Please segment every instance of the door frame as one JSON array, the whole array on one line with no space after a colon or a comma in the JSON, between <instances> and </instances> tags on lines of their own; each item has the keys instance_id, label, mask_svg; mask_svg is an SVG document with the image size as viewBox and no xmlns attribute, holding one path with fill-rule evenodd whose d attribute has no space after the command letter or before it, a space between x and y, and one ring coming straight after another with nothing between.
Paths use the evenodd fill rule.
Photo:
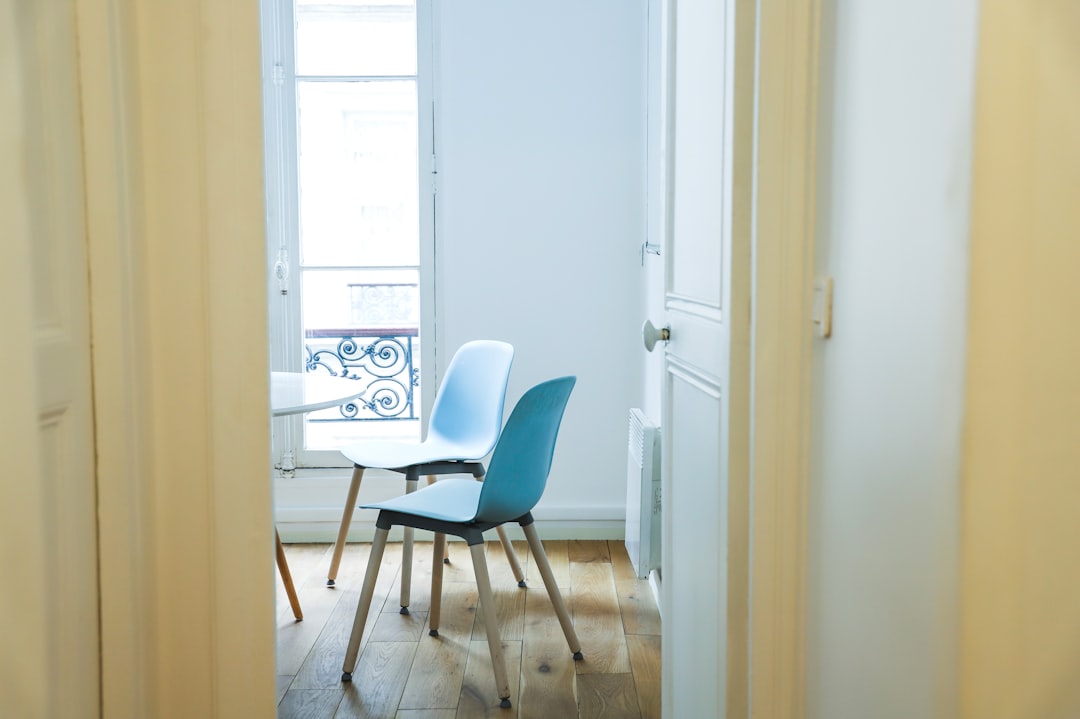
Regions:
<instances>
[{"instance_id":1,"label":"door frame","mask_svg":"<svg viewBox=\"0 0 1080 719\"><path fill-rule=\"evenodd\" d=\"M753 314L751 372L751 548L750 710L755 717L804 717L805 711L806 554L811 350L814 341L812 317L813 265L816 224L819 77L821 58L821 0L758 1L758 62L756 99L755 200L753 240Z\"/></svg>"},{"instance_id":2,"label":"door frame","mask_svg":"<svg viewBox=\"0 0 1080 719\"><path fill-rule=\"evenodd\" d=\"M800 717L805 715L806 516L807 512L812 321L813 262L816 221L819 70L821 59L821 17L823 0L736 0L736 13L752 13L756 20L753 185L749 262L741 266L747 276L751 315L749 359L740 367L732 366L733 380L749 383L749 432L738 440L749 444L749 482L742 502L746 517L743 565L749 567L734 591L746 598L747 630L733 634L728 649L728 711L729 716ZM659 16L670 33L669 13L676 11L676 0L657 0ZM662 128L667 99L663 91L649 95ZM661 158L670 163L669 139L662 133ZM699 676L696 681L715 682L715 677ZM664 70L660 87L671 79Z\"/></svg>"},{"instance_id":3,"label":"door frame","mask_svg":"<svg viewBox=\"0 0 1080 719\"><path fill-rule=\"evenodd\" d=\"M162 2L155 0L75 0L82 91L97 450L101 608L102 714L110 717L271 716L274 711L274 580L269 445L267 337L264 263L251 260L265 256L258 3ZM243 369L227 361L242 354Z\"/></svg>"},{"instance_id":4,"label":"door frame","mask_svg":"<svg viewBox=\"0 0 1080 719\"><path fill-rule=\"evenodd\" d=\"M217 356L235 347L266 347L264 274L249 258L264 254L261 144L258 54L258 19L255 4L199 2L162 4L148 0L77 0L88 182L88 238L91 262L99 488L102 606L103 704L110 716L262 715L273 711L273 581L267 427L231 421L240 406L246 419L268 418L268 369L259 361L242 382L212 371ZM751 708L756 716L803 716L805 527L810 291L814 227L819 1L742 2L737 7L759 13L758 121L752 269L754 306L751 371L751 628L749 645ZM182 431L185 442L171 442L165 407L183 385L207 431ZM173 259L196 270L175 282ZM184 331L170 338L161 328L179 318ZM237 584L251 588L242 604L234 599ZM186 591L178 592L174 577L184 577Z\"/></svg>"}]
</instances>

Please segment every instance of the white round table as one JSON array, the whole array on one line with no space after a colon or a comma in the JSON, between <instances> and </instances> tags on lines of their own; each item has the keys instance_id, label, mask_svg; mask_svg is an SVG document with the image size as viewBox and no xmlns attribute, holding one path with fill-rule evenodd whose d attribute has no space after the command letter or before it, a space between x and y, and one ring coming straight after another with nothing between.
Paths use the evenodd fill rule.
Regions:
<instances>
[{"instance_id":1,"label":"white round table","mask_svg":"<svg viewBox=\"0 0 1080 719\"><path fill-rule=\"evenodd\" d=\"M296 372L271 372L271 383L270 407L273 416L281 416L303 413L338 406L363 395L365 386L357 380L323 374Z\"/></svg>"}]
</instances>

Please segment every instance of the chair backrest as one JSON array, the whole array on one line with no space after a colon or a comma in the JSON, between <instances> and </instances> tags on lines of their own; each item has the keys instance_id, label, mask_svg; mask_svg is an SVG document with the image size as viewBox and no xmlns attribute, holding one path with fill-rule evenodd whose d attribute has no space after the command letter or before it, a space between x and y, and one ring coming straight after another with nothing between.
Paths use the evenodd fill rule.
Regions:
<instances>
[{"instance_id":1,"label":"chair backrest","mask_svg":"<svg viewBox=\"0 0 1080 719\"><path fill-rule=\"evenodd\" d=\"M475 340L463 344L452 358L436 396L429 423L428 439L438 438L474 449L472 459L478 459L491 451L498 439L503 419L506 390L514 352L513 346L505 342L490 340Z\"/></svg>"},{"instance_id":2,"label":"chair backrest","mask_svg":"<svg viewBox=\"0 0 1080 719\"><path fill-rule=\"evenodd\" d=\"M517 519L531 510L542 496L550 470L557 435L568 399L576 381L576 377L568 376L543 382L528 390L517 403L500 436L483 482L475 518L479 521L502 522Z\"/></svg>"}]
</instances>

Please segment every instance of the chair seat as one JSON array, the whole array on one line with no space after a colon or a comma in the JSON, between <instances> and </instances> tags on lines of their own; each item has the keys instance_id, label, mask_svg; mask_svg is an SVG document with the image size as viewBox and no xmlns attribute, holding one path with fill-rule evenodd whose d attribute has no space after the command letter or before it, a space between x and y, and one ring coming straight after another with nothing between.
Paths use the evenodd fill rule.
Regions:
<instances>
[{"instance_id":1,"label":"chair seat","mask_svg":"<svg viewBox=\"0 0 1080 719\"><path fill-rule=\"evenodd\" d=\"M342 449L341 453L355 465L367 468L394 469L443 461L475 461L486 455L489 450L488 446L475 446L436 436L421 442L371 441L358 442Z\"/></svg>"},{"instance_id":2,"label":"chair seat","mask_svg":"<svg viewBox=\"0 0 1080 719\"><path fill-rule=\"evenodd\" d=\"M467 523L473 521L476 515L482 483L471 479L452 478L443 480L412 493L392 498L382 502L361 505L362 508L385 510L448 522Z\"/></svg>"}]
</instances>

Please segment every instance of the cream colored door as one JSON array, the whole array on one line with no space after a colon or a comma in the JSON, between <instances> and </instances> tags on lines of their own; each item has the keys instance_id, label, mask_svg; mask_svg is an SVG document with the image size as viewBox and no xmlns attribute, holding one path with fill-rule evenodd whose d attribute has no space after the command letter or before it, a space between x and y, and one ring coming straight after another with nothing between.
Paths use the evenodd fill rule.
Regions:
<instances>
[{"instance_id":1,"label":"cream colored door","mask_svg":"<svg viewBox=\"0 0 1080 719\"><path fill-rule=\"evenodd\" d=\"M0 611L8 620L4 644L19 655L4 654L0 713L12 716L99 717L100 693L96 506L88 309L88 283L74 3L63 0L42 0L5 10L0 20L0 102L5 117L0 124L3 162L0 176L6 277L1 298L7 318L0 369L6 386L3 416L5 447L3 512L5 585Z\"/></svg>"},{"instance_id":2,"label":"cream colored door","mask_svg":"<svg viewBox=\"0 0 1080 719\"><path fill-rule=\"evenodd\" d=\"M749 125L744 123L747 98L737 94L736 76L754 72L744 50L753 43L753 18L737 17L734 1L682 0L668 5L667 138L667 232L661 252L664 259L664 323L671 329L663 364L663 553L661 598L663 613L663 714L667 718L737 716L745 702L746 630L745 382L734 381L744 369L749 325L746 256L738 248L748 246L748 196L737 184L749 180Z\"/></svg>"}]
</instances>

